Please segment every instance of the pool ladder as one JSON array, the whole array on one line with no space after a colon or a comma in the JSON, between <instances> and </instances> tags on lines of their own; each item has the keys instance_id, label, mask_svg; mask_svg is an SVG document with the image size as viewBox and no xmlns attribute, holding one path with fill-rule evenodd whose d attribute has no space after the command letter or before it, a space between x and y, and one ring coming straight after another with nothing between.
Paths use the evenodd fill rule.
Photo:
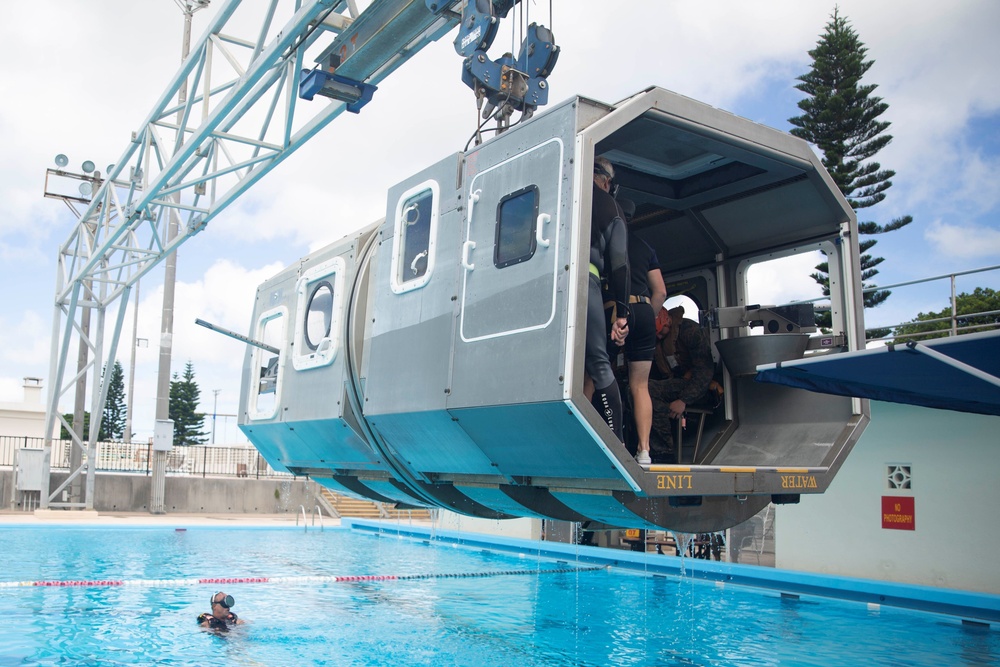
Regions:
<instances>
[{"instance_id":1,"label":"pool ladder","mask_svg":"<svg viewBox=\"0 0 1000 667\"><path fill-rule=\"evenodd\" d=\"M319 521L321 533L324 529L322 510L318 504L314 506L312 517L312 524L315 528L317 514L319 517ZM300 505L300 511L296 516L296 526L299 526L299 515L301 515L303 523L304 530L308 530L309 525L306 516L306 511L304 505Z\"/></svg>"}]
</instances>

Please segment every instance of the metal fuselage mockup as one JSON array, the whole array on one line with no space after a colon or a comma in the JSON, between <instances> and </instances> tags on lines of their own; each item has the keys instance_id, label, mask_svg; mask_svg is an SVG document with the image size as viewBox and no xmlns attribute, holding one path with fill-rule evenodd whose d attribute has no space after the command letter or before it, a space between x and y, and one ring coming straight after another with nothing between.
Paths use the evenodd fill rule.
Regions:
<instances>
[{"instance_id":1,"label":"metal fuselage mockup","mask_svg":"<svg viewBox=\"0 0 1000 667\"><path fill-rule=\"evenodd\" d=\"M385 218L296 262L259 287L249 337L273 349L248 346L241 394L239 425L272 467L309 477L339 493L411 506L439 507L482 518L536 517L586 522L592 527L666 528L690 532L718 531L744 521L770 502L796 502L802 494L824 492L868 421L867 402L753 382L757 363L857 349L864 344L858 265L857 225L853 212L809 146L797 138L655 87L613 106L578 97L564 102L466 152L453 154L388 190ZM715 409L689 415L689 446L676 463L639 466L583 395L583 364L594 158L602 154L614 164L620 197L636 202L636 216L628 229L654 247L670 294L684 293L698 305L701 325L713 344L725 401ZM812 337L811 307L760 307L748 300L747 273L754 264L817 249L826 252L830 267L832 333Z\"/></svg>"}]
</instances>

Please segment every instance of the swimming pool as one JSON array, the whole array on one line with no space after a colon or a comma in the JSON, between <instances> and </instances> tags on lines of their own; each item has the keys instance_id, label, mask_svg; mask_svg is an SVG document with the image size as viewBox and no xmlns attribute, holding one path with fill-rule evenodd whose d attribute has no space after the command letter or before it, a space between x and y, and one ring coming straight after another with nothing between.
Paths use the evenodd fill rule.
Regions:
<instances>
[{"instance_id":1,"label":"swimming pool","mask_svg":"<svg viewBox=\"0 0 1000 667\"><path fill-rule=\"evenodd\" d=\"M0 665L217 664L232 665L902 665L992 665L1000 661L1000 632L990 615L1000 616L996 596L929 596L932 604L950 604L986 621L971 624L958 617L824 597L819 586L809 580L787 583L784 596L776 589L736 585L743 578L781 575L765 568L687 561L683 578L668 573L678 558L453 533L374 522L346 522L354 528L300 529L54 527L1 528L2 582L111 580L115 585L0 587ZM235 611L249 622L223 635L197 628L195 619L218 588L236 597ZM271 577L267 583L199 584L197 578ZM854 596L859 586L821 578ZM336 582L335 575L357 579Z\"/></svg>"}]
</instances>

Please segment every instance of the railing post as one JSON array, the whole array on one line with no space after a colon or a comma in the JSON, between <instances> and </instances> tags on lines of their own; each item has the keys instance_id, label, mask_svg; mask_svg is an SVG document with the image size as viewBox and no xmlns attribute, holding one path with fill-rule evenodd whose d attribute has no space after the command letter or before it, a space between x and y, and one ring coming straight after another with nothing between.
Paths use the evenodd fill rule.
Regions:
<instances>
[{"instance_id":1,"label":"railing post","mask_svg":"<svg viewBox=\"0 0 1000 667\"><path fill-rule=\"evenodd\" d=\"M950 277L951 289L951 308L952 312L951 325L951 336L957 336L957 309L956 286L956 277L953 273Z\"/></svg>"},{"instance_id":2,"label":"railing post","mask_svg":"<svg viewBox=\"0 0 1000 667\"><path fill-rule=\"evenodd\" d=\"M146 469L146 476L149 476L150 472L151 455L152 443L147 441Z\"/></svg>"},{"instance_id":3,"label":"railing post","mask_svg":"<svg viewBox=\"0 0 1000 667\"><path fill-rule=\"evenodd\" d=\"M203 445L203 477L204 479L206 475L207 461L207 452L208 448Z\"/></svg>"}]
</instances>

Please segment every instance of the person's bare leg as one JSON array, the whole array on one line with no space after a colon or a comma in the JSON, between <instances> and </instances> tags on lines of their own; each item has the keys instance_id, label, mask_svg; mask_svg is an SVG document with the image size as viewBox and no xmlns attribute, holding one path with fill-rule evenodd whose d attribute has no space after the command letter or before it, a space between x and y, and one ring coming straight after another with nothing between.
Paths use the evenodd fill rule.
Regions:
<instances>
[{"instance_id":1,"label":"person's bare leg","mask_svg":"<svg viewBox=\"0 0 1000 667\"><path fill-rule=\"evenodd\" d=\"M584 380L584 385L583 390L586 397L588 401L592 401L595 388L593 380L589 375L585 375Z\"/></svg>"},{"instance_id":2,"label":"person's bare leg","mask_svg":"<svg viewBox=\"0 0 1000 667\"><path fill-rule=\"evenodd\" d=\"M633 413L638 439L637 452L649 452L650 448L649 440L652 421L652 403L648 389L648 381L652 361L637 361L628 363L630 393L632 398Z\"/></svg>"}]
</instances>

